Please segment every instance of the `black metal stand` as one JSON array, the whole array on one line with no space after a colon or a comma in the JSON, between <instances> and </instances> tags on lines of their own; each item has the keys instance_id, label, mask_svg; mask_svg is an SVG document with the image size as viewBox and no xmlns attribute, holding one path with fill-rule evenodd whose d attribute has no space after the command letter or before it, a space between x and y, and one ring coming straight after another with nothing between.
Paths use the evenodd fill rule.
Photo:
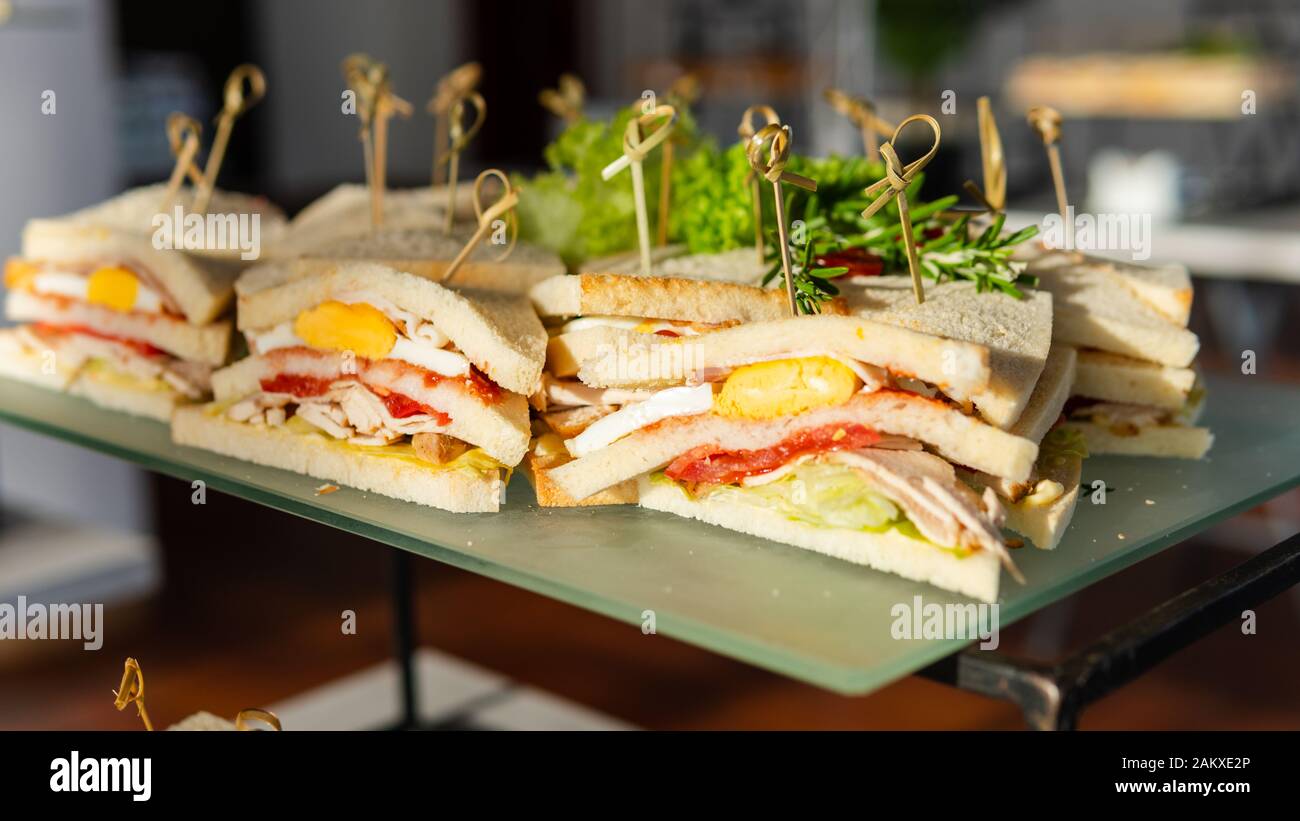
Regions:
<instances>
[{"instance_id":1,"label":"black metal stand","mask_svg":"<svg viewBox=\"0 0 1300 821\"><path fill-rule=\"evenodd\" d=\"M415 631L414 603L411 554L405 550L393 549L390 581L394 627L394 650L399 666L401 716L395 729L404 730L418 729L420 725L417 701L417 689L414 663Z\"/></svg>"},{"instance_id":2,"label":"black metal stand","mask_svg":"<svg viewBox=\"0 0 1300 821\"><path fill-rule=\"evenodd\" d=\"M1053 664L1016 659L994 651L982 651L973 645L918 672L922 676L969 691L1006 700L1019 706L1029 728L1040 730L1074 730L1083 708L1144 673L1164 659L1224 625L1239 619L1243 610L1255 607L1300 583L1300 533L1224 573L1174 597L1126 625L1112 631L1075 656ZM414 663L415 627L411 553L394 548L391 572L391 589L394 624L394 650L400 666L401 719L393 729L470 729L470 724L460 716L429 727L419 721Z\"/></svg>"},{"instance_id":3,"label":"black metal stand","mask_svg":"<svg viewBox=\"0 0 1300 821\"><path fill-rule=\"evenodd\" d=\"M1081 709L1130 681L1179 650L1228 623L1240 619L1242 611L1257 606L1300 582L1300 533L1228 571L1173 598L1126 625L1111 632L1076 655L1053 665L1014 659L998 653L970 647L920 671L919 675L973 692L1010 701L1019 706L1029 727L1041 730L1075 729Z\"/></svg>"}]
</instances>

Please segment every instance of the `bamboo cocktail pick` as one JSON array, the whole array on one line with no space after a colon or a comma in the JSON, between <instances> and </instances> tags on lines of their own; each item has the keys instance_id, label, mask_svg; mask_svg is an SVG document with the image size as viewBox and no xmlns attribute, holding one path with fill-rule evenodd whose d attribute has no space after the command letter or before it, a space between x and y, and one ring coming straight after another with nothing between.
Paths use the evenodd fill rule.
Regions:
<instances>
[{"instance_id":1,"label":"bamboo cocktail pick","mask_svg":"<svg viewBox=\"0 0 1300 821\"><path fill-rule=\"evenodd\" d=\"M652 110L630 120L625 131L623 143L623 154L602 170L602 179L607 181L630 166L631 172L640 250L642 274L649 275L651 268L649 224L646 207L644 177L642 163L651 151L662 143L670 136L676 120L676 111L671 105L658 105ZM647 135L642 135L642 129L656 123L657 127Z\"/></svg>"},{"instance_id":2,"label":"bamboo cocktail pick","mask_svg":"<svg viewBox=\"0 0 1300 821\"><path fill-rule=\"evenodd\" d=\"M482 77L482 66L476 62L469 62L457 67L440 79L433 95L427 103L426 110L435 117L435 132L432 177L432 185L436 187L446 181L442 174L450 131L448 116L457 101L476 89Z\"/></svg>"},{"instance_id":3,"label":"bamboo cocktail pick","mask_svg":"<svg viewBox=\"0 0 1300 821\"><path fill-rule=\"evenodd\" d=\"M784 203L781 186L782 182L787 182L809 191L817 191L816 181L785 171L789 156L791 133L789 126L771 123L756 132L749 140L747 148L747 158L753 170L773 184L775 204L775 213L780 253L791 315L799 315L795 295Z\"/></svg>"},{"instance_id":4,"label":"bamboo cocktail pick","mask_svg":"<svg viewBox=\"0 0 1300 821\"><path fill-rule=\"evenodd\" d=\"M171 152L177 161L169 178L164 200L159 209L166 211L174 201L185 178L188 177L196 187L202 183L203 176L193 161L200 147L202 126L193 118L179 112L174 112L167 118L166 127Z\"/></svg>"},{"instance_id":5,"label":"bamboo cocktail pick","mask_svg":"<svg viewBox=\"0 0 1300 821\"><path fill-rule=\"evenodd\" d=\"M117 710L121 711L131 704L135 705L146 730L152 731L153 727L144 704L144 677L137 661L129 657L125 660L123 677L118 689L113 692L115 698L114 705Z\"/></svg>"},{"instance_id":6,"label":"bamboo cocktail pick","mask_svg":"<svg viewBox=\"0 0 1300 821\"><path fill-rule=\"evenodd\" d=\"M128 657L125 661L123 676L118 689L112 691L115 697L114 706L120 712L133 703L147 731L153 731L153 726L144 704L144 679L142 671L136 659ZM260 729L249 722L259 722L276 731L281 731L281 722L275 714L262 708L247 708L236 714L235 729L239 731Z\"/></svg>"},{"instance_id":7,"label":"bamboo cocktail pick","mask_svg":"<svg viewBox=\"0 0 1300 821\"><path fill-rule=\"evenodd\" d=\"M576 75L565 73L560 76L556 89L544 89L538 96L539 103L549 111L569 124L582 119L585 100L585 86Z\"/></svg>"},{"instance_id":8,"label":"bamboo cocktail pick","mask_svg":"<svg viewBox=\"0 0 1300 821\"><path fill-rule=\"evenodd\" d=\"M367 183L371 196L371 213L372 229L381 228L383 221L383 196L386 185L386 153L388 120L395 115L410 117L411 104L392 93L387 67L363 54L352 54L343 61L343 72L346 80L357 96L357 114L362 124L359 137L362 141Z\"/></svg>"},{"instance_id":9,"label":"bamboo cocktail pick","mask_svg":"<svg viewBox=\"0 0 1300 821\"><path fill-rule=\"evenodd\" d=\"M251 722L259 722L277 732L282 730L281 723L277 716L270 711L260 708L246 708L237 713L235 721L235 730L240 731L253 731L261 728L252 725Z\"/></svg>"},{"instance_id":10,"label":"bamboo cocktail pick","mask_svg":"<svg viewBox=\"0 0 1300 821\"><path fill-rule=\"evenodd\" d=\"M865 154L868 159L873 159L878 151L878 137L892 135L895 127L876 116L874 106L865 98L853 96L838 88L826 88L823 94L825 100L838 112L846 117L860 130Z\"/></svg>"},{"instance_id":11,"label":"bamboo cocktail pick","mask_svg":"<svg viewBox=\"0 0 1300 821\"><path fill-rule=\"evenodd\" d=\"M755 235L755 248L760 266L765 260L762 228L761 185L757 174L752 167L746 179L751 191L751 195ZM751 106L743 113L741 122L737 130L740 137L747 143L756 134L752 119L756 113L765 117L766 125L780 125L779 117L773 108L767 105L760 104Z\"/></svg>"},{"instance_id":12,"label":"bamboo cocktail pick","mask_svg":"<svg viewBox=\"0 0 1300 821\"><path fill-rule=\"evenodd\" d=\"M982 189L969 179L962 185L985 209L991 216L1000 213L1005 209L1005 201L1007 174L1003 149L988 96L981 96L977 102L983 181Z\"/></svg>"},{"instance_id":13,"label":"bamboo cocktail pick","mask_svg":"<svg viewBox=\"0 0 1300 821\"><path fill-rule=\"evenodd\" d=\"M924 292L906 190L915 177L934 157L940 144L941 132L938 122L930 115L918 114L907 118L899 124L888 141L880 145L880 153L885 163L886 177L865 189L866 197L877 197L862 213L863 219L868 219L881 209L892 195L896 201L916 300L918 304L924 303ZM912 122L922 122L929 126L933 133L933 143L925 155L905 166L901 164L894 147L902 131Z\"/></svg>"},{"instance_id":14,"label":"bamboo cocktail pick","mask_svg":"<svg viewBox=\"0 0 1300 821\"><path fill-rule=\"evenodd\" d=\"M518 193L513 187L507 175L499 169L487 169L479 174L475 181L473 192L473 204L477 218L478 228L445 271L442 277L443 283L449 281L468 258L474 249L493 228L493 223L503 215L507 215L508 226L511 237L509 245L503 253L497 257L497 261L505 260L513 250L517 237L517 217L513 210L518 202ZM502 193L496 202L485 210L482 206L481 196L484 183L493 177L502 184Z\"/></svg>"},{"instance_id":15,"label":"bamboo cocktail pick","mask_svg":"<svg viewBox=\"0 0 1300 821\"><path fill-rule=\"evenodd\" d=\"M1061 135L1062 118L1059 112L1052 108L1043 106L1031 108L1026 115L1029 124L1041 138L1047 150L1056 196L1058 208L1061 218L1067 249L1073 250L1073 237L1072 222L1068 217L1068 204L1060 156L1059 143Z\"/></svg>"},{"instance_id":16,"label":"bamboo cocktail pick","mask_svg":"<svg viewBox=\"0 0 1300 821\"><path fill-rule=\"evenodd\" d=\"M657 245L661 247L668 245L669 217L671 198L671 186L675 139L671 138L664 143L662 151L660 195L657 228ZM668 102L678 110L691 105L700 97L700 88L698 78L693 74L688 73L679 76L672 84L667 94Z\"/></svg>"},{"instance_id":17,"label":"bamboo cocktail pick","mask_svg":"<svg viewBox=\"0 0 1300 821\"><path fill-rule=\"evenodd\" d=\"M266 89L265 77L260 68L252 64L243 64L236 67L229 76L224 86L223 107L217 118L217 129L195 202L194 210L199 213L206 213L224 157L235 120L254 106L264 97Z\"/></svg>"},{"instance_id":18,"label":"bamboo cocktail pick","mask_svg":"<svg viewBox=\"0 0 1300 821\"><path fill-rule=\"evenodd\" d=\"M445 216L444 233L451 234L457 202L457 190L460 154L482 127L486 114L486 104L484 98L477 92L471 91L454 104L450 113L449 133L451 140L446 157L449 166L448 183L449 200ZM467 105L474 108L474 118L467 129L464 125L464 116Z\"/></svg>"}]
</instances>

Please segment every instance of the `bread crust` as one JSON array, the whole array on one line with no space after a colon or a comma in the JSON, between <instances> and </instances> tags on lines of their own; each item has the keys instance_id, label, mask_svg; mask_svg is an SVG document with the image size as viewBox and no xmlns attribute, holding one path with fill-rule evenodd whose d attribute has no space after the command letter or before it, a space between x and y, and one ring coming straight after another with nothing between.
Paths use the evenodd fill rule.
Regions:
<instances>
[{"instance_id":1,"label":"bread crust","mask_svg":"<svg viewBox=\"0 0 1300 821\"><path fill-rule=\"evenodd\" d=\"M283 469L321 480L453 512L495 512L499 510L502 482L498 471L489 476L481 472L460 469L430 470L408 461L352 450L323 436L299 434L285 428L245 424L226 419L206 405L179 409L172 420L172 437L175 444L200 448L264 466Z\"/></svg>"},{"instance_id":2,"label":"bread crust","mask_svg":"<svg viewBox=\"0 0 1300 821\"><path fill-rule=\"evenodd\" d=\"M891 530L879 534L845 529L823 528L789 520L776 512L759 508L690 498L677 486L643 477L638 483L639 504L643 507L697 520L779 543L795 546L988 602L997 601L1001 569L998 558L991 553L982 551L962 558L923 542L916 541Z\"/></svg>"},{"instance_id":3,"label":"bread crust","mask_svg":"<svg viewBox=\"0 0 1300 821\"><path fill-rule=\"evenodd\" d=\"M500 293L450 289L431 281L375 263L322 260L299 260L293 264L302 276L240 298L238 324L240 330L262 330L293 320L302 311L315 306L338 294L362 292L373 293L428 320L449 337L471 362L502 388L528 396L539 388L548 336L524 297Z\"/></svg>"}]
</instances>

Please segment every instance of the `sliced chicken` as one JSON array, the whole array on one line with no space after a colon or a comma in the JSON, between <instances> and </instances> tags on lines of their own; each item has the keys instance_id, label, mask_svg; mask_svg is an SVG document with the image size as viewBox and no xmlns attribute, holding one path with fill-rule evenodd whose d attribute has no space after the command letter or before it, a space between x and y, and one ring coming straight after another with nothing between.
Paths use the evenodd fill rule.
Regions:
<instances>
[{"instance_id":1,"label":"sliced chicken","mask_svg":"<svg viewBox=\"0 0 1300 821\"><path fill-rule=\"evenodd\" d=\"M925 537L936 544L971 549L983 549L993 552L1017 581L1025 581L1011 559L1000 531L1006 513L994 493L987 488L982 498L958 480L953 466L939 457L920 451L868 448L862 450L829 454L826 458L861 470L892 500L903 508L912 522Z\"/></svg>"}]
</instances>

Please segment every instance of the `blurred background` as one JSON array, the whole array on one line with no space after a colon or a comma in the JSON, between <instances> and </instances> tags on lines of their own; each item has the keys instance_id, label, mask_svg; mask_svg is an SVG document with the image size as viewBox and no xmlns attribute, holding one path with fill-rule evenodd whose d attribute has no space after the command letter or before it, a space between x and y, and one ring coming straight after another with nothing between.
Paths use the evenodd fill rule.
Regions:
<instances>
[{"instance_id":1,"label":"blurred background","mask_svg":"<svg viewBox=\"0 0 1300 821\"><path fill-rule=\"evenodd\" d=\"M535 170L561 123L537 104L537 93L570 71L587 83L587 115L598 118L690 72L703 92L693 110L703 130L729 143L743 109L755 102L771 103L793 128L799 153L859 153L859 132L821 99L828 85L868 97L890 122L921 111L939 118L944 148L927 170L927 195L953 193L981 167L974 101L990 95L1007 155L1009 209L1030 222L1055 206L1043 145L1023 120L1030 104L1054 105L1065 117L1062 161L1071 201L1082 209L1153 214L1152 262L1182 261L1198 279L1193 320L1206 370L1238 368L1242 350L1255 350L1262 376L1300 381L1300 93L1300 8L1285 2L1068 0L814 0L797 4L766 0L564 0L486 3L406 0L246 0L184 5L146 0L0 0L0 253L15 253L25 219L85 207L129 186L163 179L173 166L162 125L169 111L184 111L210 124L230 68L251 61L265 69L270 92L237 126L222 173L222 187L265 194L292 213L340 182L363 180L356 125L340 114L341 58L360 50L388 63L396 92L415 104L415 116L392 124L388 178L394 187L428 183L434 126L422 109L440 75L468 59L482 63L490 116L465 158L468 174L488 165ZM59 442L0 426L0 602L22 591L109 603L111 631L99 653L0 643L0 728L135 727L104 698L127 654L139 657L150 675L151 710L175 720L201 707L227 716L248 705L277 703L382 664L389 652L386 548L213 494L214 524L197 534L185 516L190 487ZM449 568L418 562L419 622L433 692L508 703L492 693L528 694L532 707L477 722L498 726L801 727L1015 727L1016 710L910 677L865 700L843 699L675 643L627 641L624 626ZM1292 592L1260 613L1270 628L1248 644L1217 633L1085 714L1083 727L1300 727L1295 644L1300 598ZM1052 657L1296 531L1300 499L1294 492L1121 574L1014 627L1003 646ZM336 624L342 608L355 609L364 628L341 641ZM326 712L325 726L349 710L354 725L371 713L353 704ZM55 113L41 111L46 90L55 91Z\"/></svg>"}]
</instances>

